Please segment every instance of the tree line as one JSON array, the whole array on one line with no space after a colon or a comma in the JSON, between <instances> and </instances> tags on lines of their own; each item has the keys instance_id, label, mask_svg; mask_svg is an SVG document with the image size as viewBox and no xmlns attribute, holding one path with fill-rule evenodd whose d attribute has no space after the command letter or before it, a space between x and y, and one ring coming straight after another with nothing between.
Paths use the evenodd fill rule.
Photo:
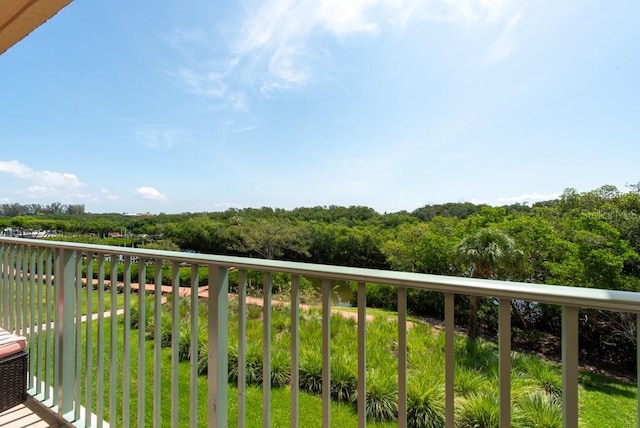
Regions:
<instances>
[{"instance_id":1,"label":"tree line","mask_svg":"<svg viewBox=\"0 0 640 428\"><path fill-rule=\"evenodd\" d=\"M90 214L80 210L69 212L59 209L54 213L23 211L12 217L4 207L0 215L0 226L27 229L52 229L76 236L70 239L93 242L114 231L126 230L132 244L157 248L190 250L198 252L416 272L631 291L640 291L640 183L621 191L614 186L606 185L587 192L566 189L559 199L529 205L519 204L497 207L467 203L452 203L424 206L412 212L381 213L364 206L342 206L304 207L290 210L267 208L230 209L223 212L168 214L134 217L117 214ZM616 346L629 346L627 338L635 327L620 315L584 311L581 320L584 332L583 345L597 344L609 358L634 358L635 348L626 356L608 352ZM514 308L514 326L555 333L559 330L559 314L556 309L516 301ZM462 318L479 317L479 327L491 330L495 325L492 302L461 298L457 307ZM417 293L411 310L418 315L438 313L437 298L431 293ZM372 288L370 302L393 306L393 296L380 288Z\"/></svg>"},{"instance_id":2,"label":"tree line","mask_svg":"<svg viewBox=\"0 0 640 428\"><path fill-rule=\"evenodd\" d=\"M334 206L299 208L290 210L267 208L230 209L222 212L169 214L150 216L129 216L121 214L93 214L55 202L38 210L31 204L27 215L23 209L18 215L10 215L5 206L0 213L0 227L28 230L56 230L77 240L95 241L115 232L128 236L137 246L156 241L156 247L171 243L178 249L207 253L223 254L449 275L464 275L529 282L635 291L640 289L640 190L637 184L622 192L612 185L581 193L568 188L559 199L527 206L519 204L497 207L467 203L428 205L411 212L379 213L369 207L355 206L348 207ZM509 243L518 257L506 264L497 256L486 264L473 260L473 248L468 249L466 258L462 256L459 245L464 242L471 247L473 235L482 234L473 245L478 251L490 249L503 250Z\"/></svg>"},{"instance_id":3,"label":"tree line","mask_svg":"<svg viewBox=\"0 0 640 428\"><path fill-rule=\"evenodd\" d=\"M28 204L24 205L17 203L10 204L8 203L0 204L0 216L13 217L20 216L41 215L64 214L75 215L77 214L85 214L85 208L84 204L63 204L59 202L55 202L48 205L36 204Z\"/></svg>"}]
</instances>

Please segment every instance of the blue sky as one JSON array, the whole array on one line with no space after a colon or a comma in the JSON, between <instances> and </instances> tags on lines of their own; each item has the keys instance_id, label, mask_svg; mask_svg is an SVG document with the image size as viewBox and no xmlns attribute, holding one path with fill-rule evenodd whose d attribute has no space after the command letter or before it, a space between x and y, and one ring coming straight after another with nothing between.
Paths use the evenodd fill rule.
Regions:
<instances>
[{"instance_id":1,"label":"blue sky","mask_svg":"<svg viewBox=\"0 0 640 428\"><path fill-rule=\"evenodd\" d=\"M288 208L322 205L367 205L381 212L409 211L426 204L466 201L500 204L551 199L570 186L584 192L608 183L620 187L640 181L640 48L640 2L465 0L248 0L240 2L166 1L96 2L77 0L0 57L0 203L83 203L89 212L194 212L265 206Z\"/></svg>"}]
</instances>

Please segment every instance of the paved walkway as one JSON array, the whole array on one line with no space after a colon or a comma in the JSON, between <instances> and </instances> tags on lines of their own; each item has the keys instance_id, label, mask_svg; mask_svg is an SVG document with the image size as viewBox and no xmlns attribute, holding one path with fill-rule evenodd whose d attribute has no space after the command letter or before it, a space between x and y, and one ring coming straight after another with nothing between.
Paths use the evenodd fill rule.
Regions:
<instances>
[{"instance_id":1,"label":"paved walkway","mask_svg":"<svg viewBox=\"0 0 640 428\"><path fill-rule=\"evenodd\" d=\"M358 316L357 312L348 311L337 307L332 307L331 312L334 314L340 315L345 318L357 320ZM257 297L247 296L246 299L247 304L258 306L263 306L263 299ZM192 287L179 287L179 296L184 297L189 297L192 293ZM198 288L198 297L209 298L208 286L202 286ZM171 294L173 291L173 287L164 285L160 287L163 294ZM277 300L272 300L272 306L286 306L290 304L289 302ZM307 311L319 307L307 304L300 303L300 309ZM154 293L156 289L155 284L146 284L144 289L148 292ZM140 286L138 283L132 283L131 286L132 290L139 290ZM411 328L415 326L415 322L407 321L407 327ZM366 317L367 321L372 321L375 317L369 314ZM236 294L230 293L229 298L236 296ZM123 283L119 283L118 286L123 287ZM390 320L395 321L391 316Z\"/></svg>"},{"instance_id":2,"label":"paved walkway","mask_svg":"<svg viewBox=\"0 0 640 428\"><path fill-rule=\"evenodd\" d=\"M357 320L358 316L356 312L347 311L334 306L331 310L331 313L340 315L346 318ZM192 287L178 287L178 293L180 297L189 297L192 293ZM263 299L249 296L247 296L247 303L258 306L263 306ZM209 298L208 286L202 286L198 288L198 296L204 298ZM161 285L161 293L165 295L173 293L173 287L169 285ZM145 291L150 294L155 293L156 289L155 284L144 284ZM140 283L131 283L131 289L135 292L139 291L140 287ZM274 306L287 305L290 303L277 300L272 300ZM304 310L310 310L315 306L301 303L300 308ZM409 329L415 326L415 322L407 321L407 326ZM105 287L111 287L111 280L104 280ZM372 314L366 316L367 321L371 321L375 318ZM124 282L117 282L117 288L124 288ZM105 317L111 316L111 311L105 311ZM92 280L93 285L98 285L97 278ZM161 303L166 303L167 299L164 295ZM117 315L123 314L123 309L117 311ZM92 320L97 319L97 314L93 314ZM81 321L86 322L86 316L83 316ZM229 297L236 296L230 292ZM391 322L395 320L393 317L390 317ZM86 280L83 282L86 284Z\"/></svg>"},{"instance_id":3,"label":"paved walkway","mask_svg":"<svg viewBox=\"0 0 640 428\"><path fill-rule=\"evenodd\" d=\"M334 314L340 315L346 318L357 320L358 316L357 312L348 311L337 307L332 307L331 312ZM173 287L168 285L161 285L162 303L166 303L167 299L167 295L173 293ZM246 300L247 304L258 306L263 306L263 299L251 296L247 296ZM189 297L192 293L192 287L178 287L178 293L180 297ZM209 298L209 286L202 286L198 288L198 296L204 298ZM155 284L145 284L144 288L147 293L152 294L157 290ZM300 309L307 311L320 306L300 303ZM289 302L277 300L272 300L272 306L286 306L290 304ZM140 289L140 283L131 283L131 290L137 293ZM415 322L407 321L407 326L409 329L415 326ZM369 313L366 317L367 321L372 321L375 317ZM104 280L105 287L111 287L111 281ZM124 288L124 283L118 281L117 288ZM111 311L106 311L103 317L111 317ZM124 309L119 309L115 314L120 315L124 313ZM95 312L92 316L92 320L96 320L98 316ZM85 322L88 316L82 316L81 322ZM99 280L94 279L92 284L97 285ZM389 321L395 321L395 317L389 317ZM236 296L236 294L230 293L229 298ZM44 325L40 328L47 329Z\"/></svg>"}]
</instances>

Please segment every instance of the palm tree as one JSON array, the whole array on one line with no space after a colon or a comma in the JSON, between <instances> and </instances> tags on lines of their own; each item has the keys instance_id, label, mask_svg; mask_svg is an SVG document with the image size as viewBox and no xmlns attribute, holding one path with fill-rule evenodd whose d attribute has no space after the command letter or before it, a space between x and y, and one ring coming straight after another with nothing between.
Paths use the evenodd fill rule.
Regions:
<instances>
[{"instance_id":1,"label":"palm tree","mask_svg":"<svg viewBox=\"0 0 640 428\"><path fill-rule=\"evenodd\" d=\"M517 248L513 239L504 232L492 227L484 227L473 234L462 239L455 249L455 254L460 264L469 269L472 277L487 279L506 279L517 267L521 260L522 252ZM470 296L469 337L473 338L477 337L478 331L477 315L480 303L480 296Z\"/></svg>"}]
</instances>

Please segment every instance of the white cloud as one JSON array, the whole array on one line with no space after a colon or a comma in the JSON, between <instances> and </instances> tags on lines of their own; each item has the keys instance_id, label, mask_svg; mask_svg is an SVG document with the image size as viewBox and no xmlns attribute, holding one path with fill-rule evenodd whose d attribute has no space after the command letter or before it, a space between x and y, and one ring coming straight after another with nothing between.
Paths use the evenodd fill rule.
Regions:
<instances>
[{"instance_id":1,"label":"white cloud","mask_svg":"<svg viewBox=\"0 0 640 428\"><path fill-rule=\"evenodd\" d=\"M255 124L252 124L241 127L235 128L231 128L231 131L235 133L242 133L251 131L257 128L257 125Z\"/></svg>"},{"instance_id":2,"label":"white cloud","mask_svg":"<svg viewBox=\"0 0 640 428\"><path fill-rule=\"evenodd\" d=\"M443 21L463 24L476 23L501 25L510 11L510 0L330 0L254 0L247 3L245 15L240 23L233 26L236 32L227 36L231 41L227 48L226 58L212 65L208 59L195 64L191 55L191 64L180 67L173 73L192 93L220 100L225 108L243 110L248 107L246 91L256 89L264 96L302 87L320 79L324 74L319 69L326 65L327 56L319 38L327 35L340 41L354 35L366 35L374 37L388 27L404 27L411 22ZM518 14L509 20L492 49L491 56L500 59L511 53L515 48L510 36L519 18ZM170 40L172 44L180 43L179 50L185 52L184 43L200 42L206 37L200 32L177 31Z\"/></svg>"},{"instance_id":3,"label":"white cloud","mask_svg":"<svg viewBox=\"0 0 640 428\"><path fill-rule=\"evenodd\" d=\"M27 193L31 196L38 196L42 195L42 196L50 194L54 192L54 189L48 187L42 186L31 186L27 188Z\"/></svg>"},{"instance_id":4,"label":"white cloud","mask_svg":"<svg viewBox=\"0 0 640 428\"><path fill-rule=\"evenodd\" d=\"M498 21L506 14L511 0L444 0L444 4L450 6L449 19L472 21L486 21L493 22Z\"/></svg>"},{"instance_id":5,"label":"white cloud","mask_svg":"<svg viewBox=\"0 0 640 428\"><path fill-rule=\"evenodd\" d=\"M379 28L378 24L372 21L367 18L367 12L375 6L377 2L369 0L353 0L349 1L339 0L324 0L319 3L316 18L320 24L324 26L329 32L339 37L356 33L376 33ZM408 2L396 2L396 4L403 3Z\"/></svg>"},{"instance_id":6,"label":"white cloud","mask_svg":"<svg viewBox=\"0 0 640 428\"><path fill-rule=\"evenodd\" d=\"M170 149L180 142L184 137L183 132L177 129L162 125L157 125L153 126L145 126L138 129L135 133L137 139L143 144L148 147L156 149Z\"/></svg>"},{"instance_id":7,"label":"white cloud","mask_svg":"<svg viewBox=\"0 0 640 428\"><path fill-rule=\"evenodd\" d=\"M46 183L49 187L60 188L72 188L81 187L82 185L74 174L68 173L51 172L46 170L36 172L34 178L36 182L41 183Z\"/></svg>"},{"instance_id":8,"label":"white cloud","mask_svg":"<svg viewBox=\"0 0 640 428\"><path fill-rule=\"evenodd\" d=\"M213 206L216 209L224 209L224 210L232 208L240 209L244 207L243 206L239 204L232 202L223 202L219 203L214 203Z\"/></svg>"},{"instance_id":9,"label":"white cloud","mask_svg":"<svg viewBox=\"0 0 640 428\"><path fill-rule=\"evenodd\" d=\"M505 27L495 41L490 51L486 61L489 65L497 62L507 57L517 50L517 46L513 34L517 25L520 20L522 15L519 13L513 16L507 23Z\"/></svg>"},{"instance_id":10,"label":"white cloud","mask_svg":"<svg viewBox=\"0 0 640 428\"><path fill-rule=\"evenodd\" d=\"M517 196L503 198L499 198L498 201L500 203L504 203L508 204L520 202L521 204L526 202L531 203L542 201L551 200L559 198L562 194L562 192L556 192L548 194L541 194L537 192L533 192L531 193L525 194Z\"/></svg>"},{"instance_id":11,"label":"white cloud","mask_svg":"<svg viewBox=\"0 0 640 428\"><path fill-rule=\"evenodd\" d=\"M110 190L105 188L101 188L101 192L107 199L111 201L118 200L119 198L118 196L113 194Z\"/></svg>"},{"instance_id":12,"label":"white cloud","mask_svg":"<svg viewBox=\"0 0 640 428\"><path fill-rule=\"evenodd\" d=\"M184 66L180 67L176 73L171 74L175 76L187 87L189 91L197 95L213 98L221 101L220 108L230 108L237 111L245 110L247 105L246 100L246 96L241 92L231 89L226 82L230 79L230 74L234 67L232 62L218 70L198 71L192 68Z\"/></svg>"},{"instance_id":13,"label":"white cloud","mask_svg":"<svg viewBox=\"0 0 640 428\"><path fill-rule=\"evenodd\" d=\"M468 201L471 203L477 205L488 204L488 202L484 200L475 198L472 198Z\"/></svg>"},{"instance_id":14,"label":"white cloud","mask_svg":"<svg viewBox=\"0 0 640 428\"><path fill-rule=\"evenodd\" d=\"M0 172L7 173L21 179L28 179L34 176L34 172L32 169L21 163L15 160L9 161L0 161Z\"/></svg>"},{"instance_id":15,"label":"white cloud","mask_svg":"<svg viewBox=\"0 0 640 428\"><path fill-rule=\"evenodd\" d=\"M76 190L85 185L80 182L75 174L63 172L54 172L46 170L35 170L28 166L16 160L9 161L0 161L0 173L5 173L21 180L31 181L34 184L26 188L25 193L31 197L73 197Z\"/></svg>"},{"instance_id":16,"label":"white cloud","mask_svg":"<svg viewBox=\"0 0 640 428\"><path fill-rule=\"evenodd\" d=\"M156 189L152 187L138 187L135 191L137 197L141 199L150 200L162 201L167 199L167 197Z\"/></svg>"}]
</instances>

